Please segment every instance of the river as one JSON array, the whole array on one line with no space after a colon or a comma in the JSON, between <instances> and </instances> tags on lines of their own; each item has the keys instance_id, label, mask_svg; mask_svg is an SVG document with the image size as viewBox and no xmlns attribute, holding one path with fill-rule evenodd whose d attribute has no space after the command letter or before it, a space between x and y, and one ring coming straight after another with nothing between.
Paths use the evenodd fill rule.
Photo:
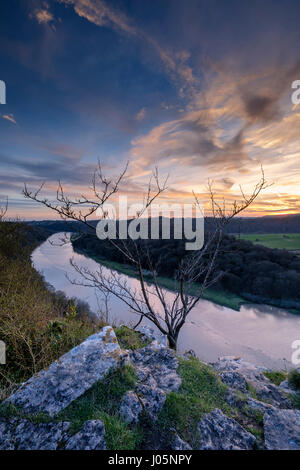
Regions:
<instances>
[{"instance_id":1,"label":"river","mask_svg":"<svg viewBox=\"0 0 300 470\"><path fill-rule=\"evenodd\" d=\"M192 348L199 358L207 362L215 361L218 357L228 355L239 356L256 364L272 368L291 368L292 342L300 338L300 317L278 308L264 305L246 304L240 307L240 311L235 311L229 308L220 306L209 301L201 300L191 313L179 336L178 348L179 354ZM78 275L70 264L70 259L73 258L77 265L86 267L90 270L95 270L98 265L94 260L74 252L71 243L65 244L60 243L63 234L55 234L37 248L32 255L32 259L34 266L54 288L62 291L68 296L74 296L88 302L92 310L96 312L102 300L94 289L88 287L72 285L67 277L78 280ZM137 316L131 312L122 301L115 297L109 299L110 323L131 325L137 322ZM137 280L126 276L129 284L134 287L139 287ZM168 292L168 296L173 297L174 293Z\"/></svg>"}]
</instances>

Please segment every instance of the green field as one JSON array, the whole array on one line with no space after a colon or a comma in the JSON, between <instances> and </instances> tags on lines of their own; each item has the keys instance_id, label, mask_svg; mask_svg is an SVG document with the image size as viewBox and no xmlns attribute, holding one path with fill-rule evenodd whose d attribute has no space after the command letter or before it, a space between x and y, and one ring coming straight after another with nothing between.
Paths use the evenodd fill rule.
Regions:
<instances>
[{"instance_id":1,"label":"green field","mask_svg":"<svg viewBox=\"0 0 300 470\"><path fill-rule=\"evenodd\" d=\"M284 249L291 251L299 251L300 255L300 233L294 234L240 234L240 238L251 241L255 244L263 245L269 248L273 248Z\"/></svg>"}]
</instances>

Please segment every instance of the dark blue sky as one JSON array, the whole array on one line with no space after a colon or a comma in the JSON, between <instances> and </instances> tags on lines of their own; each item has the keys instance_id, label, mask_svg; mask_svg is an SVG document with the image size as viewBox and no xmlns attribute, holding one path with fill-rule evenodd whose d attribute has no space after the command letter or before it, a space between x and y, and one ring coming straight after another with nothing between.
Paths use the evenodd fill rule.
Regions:
<instances>
[{"instance_id":1,"label":"dark blue sky","mask_svg":"<svg viewBox=\"0 0 300 470\"><path fill-rule=\"evenodd\" d=\"M73 193L81 192L89 180L95 160L100 157L109 173L120 168L125 161L130 160L127 190L134 198L154 165L171 174L170 200L178 193L183 199L194 189L199 190L208 177L214 178L220 193L235 197L237 182L254 183L261 161L276 186L254 209L258 213L286 213L299 211L299 109L291 104L291 82L300 78L299 38L300 0L273 1L187 0L108 0L2 0L0 4L0 79L5 81L7 89L7 104L0 106L0 197L9 196L11 213L25 218L49 216L23 199L21 194L23 181L34 187L47 180L46 191L51 193L57 180L64 181Z\"/></svg>"}]
</instances>

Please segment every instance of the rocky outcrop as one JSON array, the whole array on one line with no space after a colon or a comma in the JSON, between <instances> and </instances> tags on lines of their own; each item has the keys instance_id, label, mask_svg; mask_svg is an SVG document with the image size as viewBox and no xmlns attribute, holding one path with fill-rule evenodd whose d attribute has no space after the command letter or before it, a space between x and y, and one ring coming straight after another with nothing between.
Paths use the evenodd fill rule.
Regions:
<instances>
[{"instance_id":1,"label":"rocky outcrop","mask_svg":"<svg viewBox=\"0 0 300 470\"><path fill-rule=\"evenodd\" d=\"M54 363L47 369L34 376L6 401L19 407L18 417L0 418L0 450L14 450L18 449L37 450L102 450L106 449L104 424L99 419L86 421L75 435L71 435L69 422L49 422L43 418L28 416L43 412L53 417L75 400L110 371L126 363L130 363L135 371L137 381L134 389L126 392L121 401L120 416L128 423L137 424L144 413L155 423L169 392L178 392L181 385L181 379L178 373L178 361L174 352L167 347L165 338L148 327L143 327L142 335L153 342L145 347L135 351L121 351L112 327L105 327L98 333L92 336ZM212 366L225 385L225 399L234 411L237 421L225 415L219 408L204 415L198 424L198 434L192 437L198 449L239 450L249 450L255 447L270 449L300 449L300 412L289 408L291 404L286 395L289 389L289 383L282 384L277 388L263 373L267 370L244 361L240 358L224 357ZM181 439L174 427L162 432L153 425L146 444L152 449L191 450L190 444ZM259 433L257 439L246 430L250 425L264 433L264 442ZM191 350L186 355L187 359L195 356Z\"/></svg>"},{"instance_id":2,"label":"rocky outcrop","mask_svg":"<svg viewBox=\"0 0 300 470\"><path fill-rule=\"evenodd\" d=\"M7 401L12 403L21 409L26 413L38 413L42 412L54 416L89 389L93 384L102 379L108 373L110 369L118 367L128 359L128 354L121 350L116 338L114 331L111 327L105 327L98 333L91 336L78 346L67 353L54 363L47 369L40 372L27 381L18 391L9 397Z\"/></svg>"},{"instance_id":3,"label":"rocky outcrop","mask_svg":"<svg viewBox=\"0 0 300 470\"><path fill-rule=\"evenodd\" d=\"M173 351L159 344L154 341L151 345L133 352L130 356L131 362L134 367L135 368L139 383L148 385L149 386L157 387L167 392L172 391L177 391L181 384L181 380L177 373L178 362Z\"/></svg>"},{"instance_id":4,"label":"rocky outcrop","mask_svg":"<svg viewBox=\"0 0 300 470\"><path fill-rule=\"evenodd\" d=\"M172 444L172 450L176 451L187 450L192 450L191 446L188 443L181 439L177 433L178 432L175 432Z\"/></svg>"},{"instance_id":5,"label":"rocky outcrop","mask_svg":"<svg viewBox=\"0 0 300 470\"><path fill-rule=\"evenodd\" d=\"M15 418L10 419L0 419L0 450L56 450L60 448L63 442L65 442L70 424L66 422L54 423L44 423L36 424L28 420L24 419L19 420Z\"/></svg>"},{"instance_id":6,"label":"rocky outcrop","mask_svg":"<svg viewBox=\"0 0 300 470\"><path fill-rule=\"evenodd\" d=\"M140 326L138 329L144 339L148 340L152 341L150 342L156 341L162 346L166 347L168 346L168 342L167 337L168 336L164 335L158 331L155 332L152 328L146 325L144 326Z\"/></svg>"},{"instance_id":7,"label":"rocky outcrop","mask_svg":"<svg viewBox=\"0 0 300 470\"><path fill-rule=\"evenodd\" d=\"M229 372L222 372L220 375L221 380L227 385L231 388L240 391L244 393L247 393L247 383L243 375L237 372L231 371L227 371Z\"/></svg>"},{"instance_id":8,"label":"rocky outcrop","mask_svg":"<svg viewBox=\"0 0 300 470\"><path fill-rule=\"evenodd\" d=\"M173 351L167 348L155 338L149 346L133 352L130 356L131 362L135 369L138 380L136 390L127 392L122 401L120 409L120 413L126 422L131 423L138 423L140 412L145 411L154 421L162 408L165 402L167 393L171 391L177 391L181 384L181 380L177 372L178 362Z\"/></svg>"},{"instance_id":9,"label":"rocky outcrop","mask_svg":"<svg viewBox=\"0 0 300 470\"><path fill-rule=\"evenodd\" d=\"M85 422L80 431L72 437L69 432L70 423L66 422L52 423L35 423L25 419L20 419L13 418L9 419L0 419L0 450L60 450L64 449L69 450L103 450L106 448L105 439L105 431L103 423L99 420Z\"/></svg>"},{"instance_id":10,"label":"rocky outcrop","mask_svg":"<svg viewBox=\"0 0 300 470\"><path fill-rule=\"evenodd\" d=\"M296 410L287 410L273 409L267 411L264 415L264 431L265 445L268 450L300 450L300 411Z\"/></svg>"},{"instance_id":11,"label":"rocky outcrop","mask_svg":"<svg viewBox=\"0 0 300 470\"><path fill-rule=\"evenodd\" d=\"M268 369L254 365L245 361L242 359L229 356L218 359L220 360L213 365L213 368L218 372L222 381L232 389L247 393L249 386L251 387L258 399L265 401L276 407L283 408L291 408L291 402L280 388L272 383L264 374Z\"/></svg>"},{"instance_id":12,"label":"rocky outcrop","mask_svg":"<svg viewBox=\"0 0 300 470\"><path fill-rule=\"evenodd\" d=\"M84 423L80 431L69 439L66 444L65 449L68 450L106 450L105 434L105 430L104 425L101 420L91 420Z\"/></svg>"},{"instance_id":13,"label":"rocky outcrop","mask_svg":"<svg viewBox=\"0 0 300 470\"><path fill-rule=\"evenodd\" d=\"M198 425L199 437L199 442L197 448L199 450L250 450L254 448L256 439L252 434L248 432L236 421L224 415L221 410L216 409L205 415L200 421Z\"/></svg>"}]
</instances>

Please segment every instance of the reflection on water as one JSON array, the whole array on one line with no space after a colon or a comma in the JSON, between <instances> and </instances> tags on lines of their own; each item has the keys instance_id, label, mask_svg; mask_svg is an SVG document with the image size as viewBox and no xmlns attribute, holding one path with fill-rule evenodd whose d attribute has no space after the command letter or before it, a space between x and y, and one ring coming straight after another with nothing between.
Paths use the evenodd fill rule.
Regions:
<instances>
[{"instance_id":1,"label":"reflection on water","mask_svg":"<svg viewBox=\"0 0 300 470\"><path fill-rule=\"evenodd\" d=\"M260 365L283 368L286 362L289 368L292 351L291 346L293 341L300 338L300 317L278 308L262 305L243 305L238 312L202 299L191 313L186 324L182 329L179 339L179 351L183 352L189 349L193 349L199 357L205 361L212 362L220 356L228 355L241 356L245 359ZM79 279L70 263L72 257L79 266L84 266L92 270L97 269L98 263L74 252L70 243L62 245L58 242L62 234L57 234L51 237L52 244L47 241L34 251L32 258L35 268L44 275L46 281L52 285L55 289L64 291L67 296L75 296L88 302L93 311L97 311L99 306L99 298L97 301L97 292L88 287L72 285L65 275L72 279ZM132 324L137 321L137 316L131 312L121 300L114 297L110 299L110 322ZM126 276L131 287L138 287L138 281ZM171 299L173 294L168 291L168 295Z\"/></svg>"}]
</instances>

